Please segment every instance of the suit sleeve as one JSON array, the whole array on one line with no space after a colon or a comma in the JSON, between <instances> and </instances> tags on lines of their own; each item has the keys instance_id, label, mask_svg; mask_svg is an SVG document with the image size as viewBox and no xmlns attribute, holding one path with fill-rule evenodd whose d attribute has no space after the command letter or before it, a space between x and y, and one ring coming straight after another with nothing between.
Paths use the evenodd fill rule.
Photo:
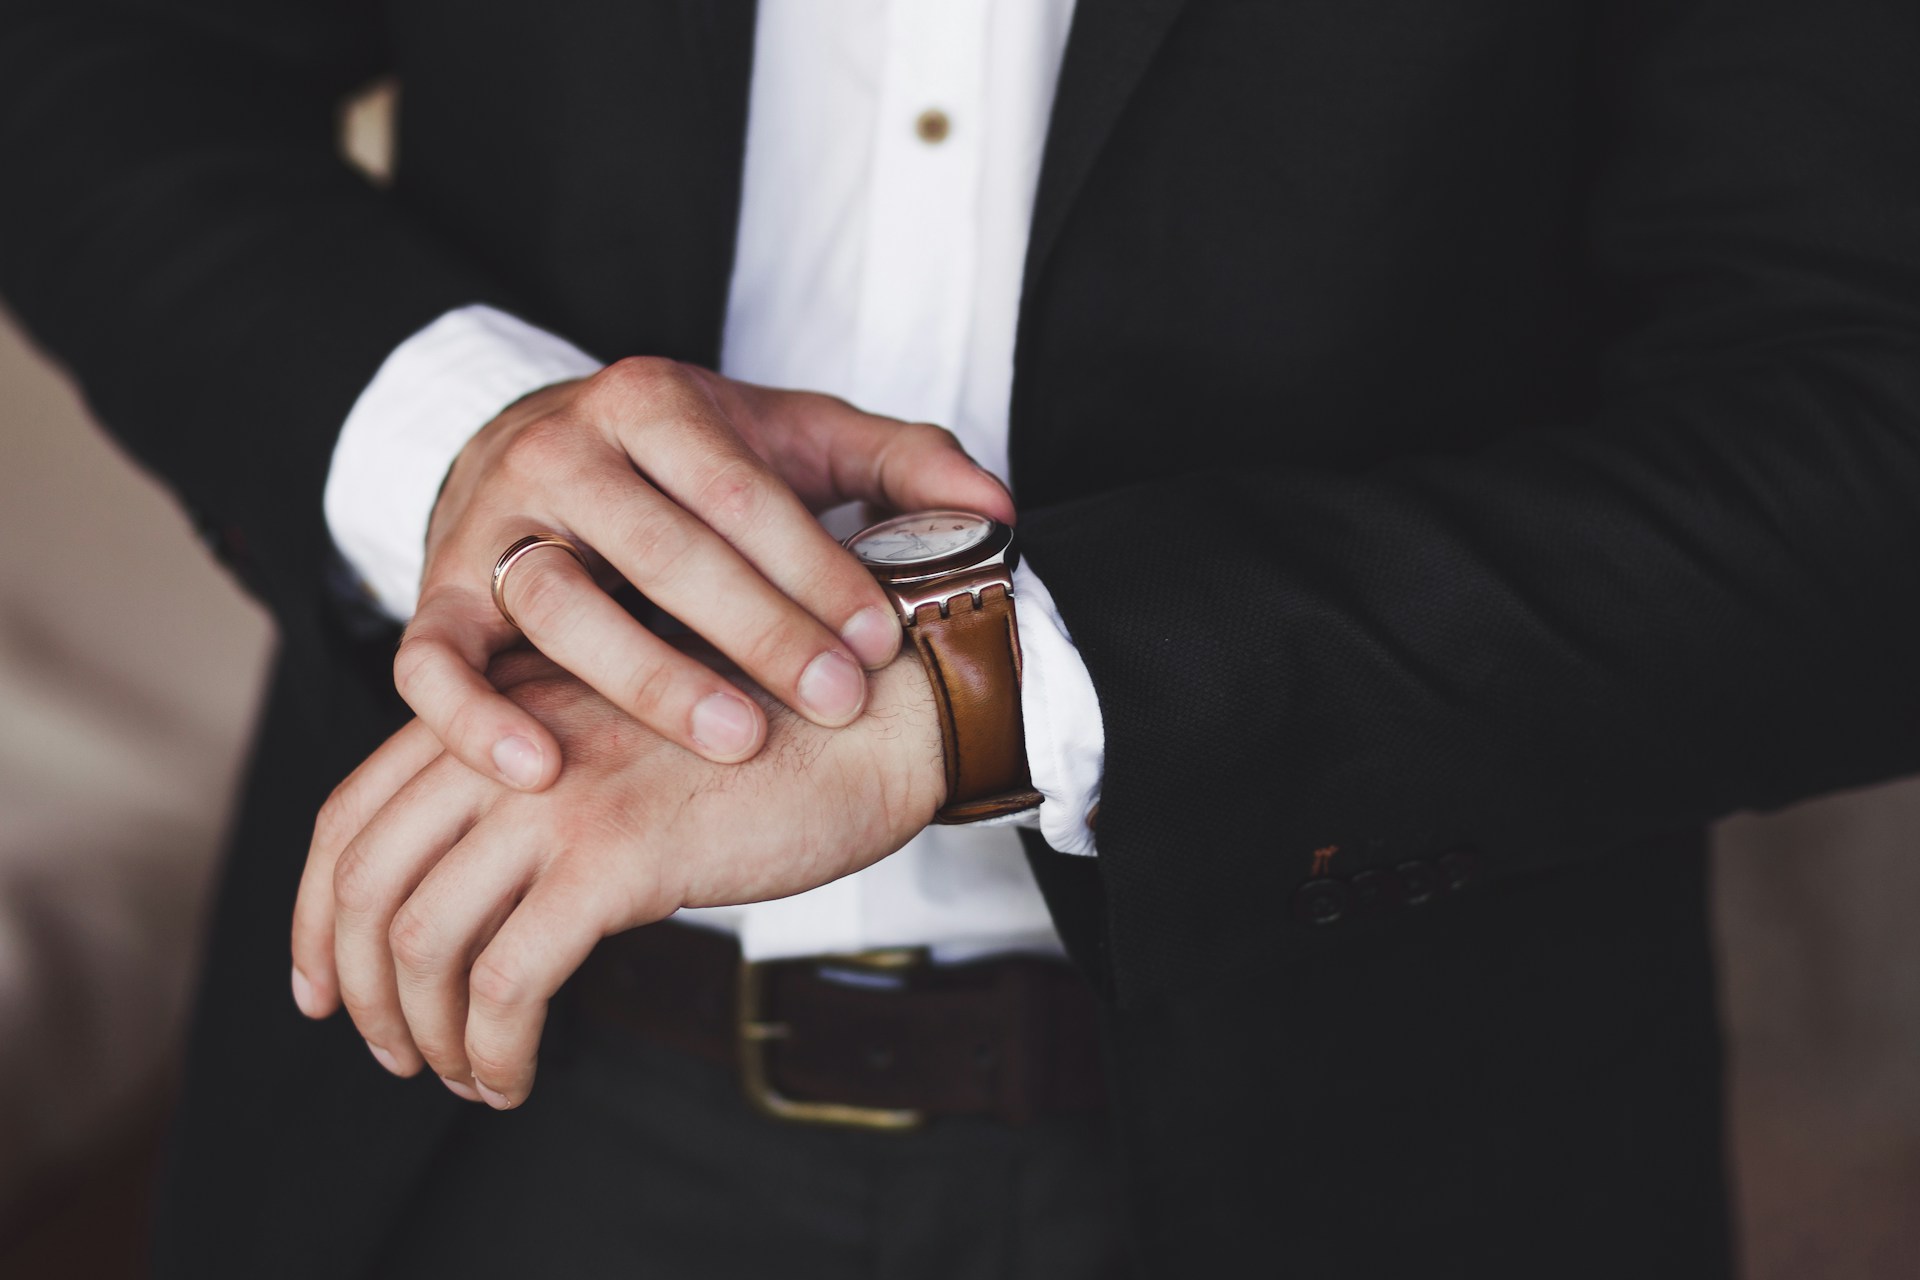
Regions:
<instances>
[{"instance_id":1,"label":"suit sleeve","mask_svg":"<svg viewBox=\"0 0 1920 1280\"><path fill-rule=\"evenodd\" d=\"M447 251L338 157L336 137L340 101L385 68L378 6L367 0L182 0L122 5L99 0L10 0L0 12L0 249L0 290L38 341L76 376L101 421L179 494L226 559L287 624L322 605L330 554L320 497L339 424L386 354L433 317L469 302L509 303L482 272Z\"/></svg>"},{"instance_id":2,"label":"suit sleeve","mask_svg":"<svg viewBox=\"0 0 1920 1280\"><path fill-rule=\"evenodd\" d=\"M1601 155L1588 205L1590 266L1608 294L1603 389L1581 421L1525 424L1473 456L1402 456L1365 474L1200 472L1022 514L1025 551L1050 586L1098 689L1108 737L1099 834L1115 978L1122 993L1194 979L1311 931L1291 905L1318 866L1342 875L1471 844L1490 879L1602 854L1629 841L1912 771L1920 764L1920 81L1920 9L1907 0L1697 1L1603 6L1594 110Z\"/></svg>"}]
</instances>

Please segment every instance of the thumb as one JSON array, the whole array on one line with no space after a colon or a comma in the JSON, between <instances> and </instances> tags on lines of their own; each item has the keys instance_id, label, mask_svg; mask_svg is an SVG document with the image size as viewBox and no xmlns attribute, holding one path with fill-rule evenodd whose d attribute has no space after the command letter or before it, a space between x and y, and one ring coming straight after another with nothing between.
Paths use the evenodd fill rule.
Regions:
<instances>
[{"instance_id":1,"label":"thumb","mask_svg":"<svg viewBox=\"0 0 1920 1280\"><path fill-rule=\"evenodd\" d=\"M809 417L809 451L823 461L828 493L823 507L856 500L897 513L949 507L985 514L1009 524L1015 520L1014 500L1005 485L968 455L951 432L927 423L911 423L866 413L840 402L831 402Z\"/></svg>"},{"instance_id":2,"label":"thumb","mask_svg":"<svg viewBox=\"0 0 1920 1280\"><path fill-rule=\"evenodd\" d=\"M994 474L969 457L952 432L924 422L908 422L862 414L863 422L845 422L835 437L828 461L839 501L858 501L887 510L930 510L940 506L971 510L1008 524L1014 523L1014 497Z\"/></svg>"}]
</instances>

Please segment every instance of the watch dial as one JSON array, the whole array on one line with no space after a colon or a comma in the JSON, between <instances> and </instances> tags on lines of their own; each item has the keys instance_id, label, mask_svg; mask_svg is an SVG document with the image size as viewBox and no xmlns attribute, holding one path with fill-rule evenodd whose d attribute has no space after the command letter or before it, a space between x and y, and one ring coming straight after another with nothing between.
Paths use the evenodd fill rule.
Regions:
<instances>
[{"instance_id":1,"label":"watch dial","mask_svg":"<svg viewBox=\"0 0 1920 1280\"><path fill-rule=\"evenodd\" d=\"M850 548L869 564L897 566L941 559L985 541L992 531L993 522L983 516L957 511L944 511L903 516L876 526L859 537Z\"/></svg>"}]
</instances>

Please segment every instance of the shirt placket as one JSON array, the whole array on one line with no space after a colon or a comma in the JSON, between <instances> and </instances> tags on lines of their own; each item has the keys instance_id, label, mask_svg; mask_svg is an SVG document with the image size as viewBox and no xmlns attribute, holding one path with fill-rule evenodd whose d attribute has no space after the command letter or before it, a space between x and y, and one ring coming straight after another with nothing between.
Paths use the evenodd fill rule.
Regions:
<instances>
[{"instance_id":1,"label":"shirt placket","mask_svg":"<svg viewBox=\"0 0 1920 1280\"><path fill-rule=\"evenodd\" d=\"M950 425L957 414L971 326L978 237L977 208L984 137L983 87L988 0L888 0L886 48L875 127L868 224L853 367L857 401L873 411Z\"/></svg>"}]
</instances>

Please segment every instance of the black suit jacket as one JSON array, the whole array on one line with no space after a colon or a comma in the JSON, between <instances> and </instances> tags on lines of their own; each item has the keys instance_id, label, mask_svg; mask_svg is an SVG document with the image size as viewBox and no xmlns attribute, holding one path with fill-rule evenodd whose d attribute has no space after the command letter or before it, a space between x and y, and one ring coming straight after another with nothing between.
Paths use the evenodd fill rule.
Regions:
<instances>
[{"instance_id":1,"label":"black suit jacket","mask_svg":"<svg viewBox=\"0 0 1920 1280\"><path fill-rule=\"evenodd\" d=\"M1718 815L1896 775L1920 764L1920 150L1920 8L1895 0L1079 0L1051 124L1020 311L1011 447L1026 551L1054 594L1099 689L1108 746L1097 862L1034 859L1069 945L1108 998L1113 1071L1142 1257L1159 1274L1403 1275L1716 1275L1726 1267L1716 1043L1700 826ZM169 1275L349 1275L371 1253L457 1103L434 1087L385 1079L344 1024L303 1024L285 996L285 925L312 812L395 719L381 644L358 639L336 605L319 494L336 428L385 352L444 309L478 301L516 310L598 352L715 361L735 226L753 18L748 0L559 0L539 6L424 0L9 0L0 32L0 287L130 448L171 483L280 623L284 652L220 903L172 1167L163 1257ZM380 71L402 79L398 182L376 191L334 159L334 103Z\"/></svg>"}]
</instances>

